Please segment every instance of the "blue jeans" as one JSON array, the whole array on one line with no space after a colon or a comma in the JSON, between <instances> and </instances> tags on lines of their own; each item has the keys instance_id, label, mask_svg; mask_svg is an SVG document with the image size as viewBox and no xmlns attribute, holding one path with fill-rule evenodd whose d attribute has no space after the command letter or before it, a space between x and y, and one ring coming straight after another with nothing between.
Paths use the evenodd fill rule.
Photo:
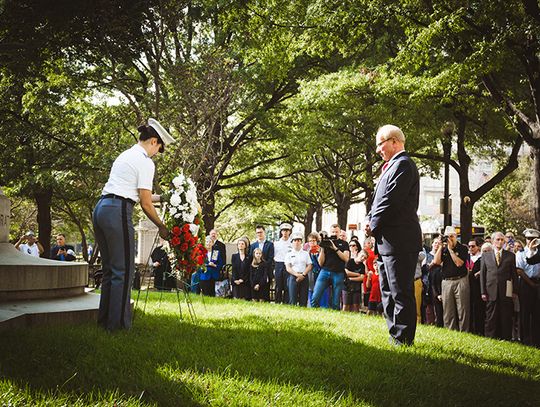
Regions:
<instances>
[{"instance_id":1,"label":"blue jeans","mask_svg":"<svg viewBox=\"0 0 540 407\"><path fill-rule=\"evenodd\" d=\"M340 309L340 302L341 292L344 287L344 282L345 276L344 272L331 272L323 267L320 272L315 284L312 298L311 299L311 307L319 307L321 298L326 288L331 284L333 288L332 293L333 293L332 300L332 308L338 310Z\"/></svg>"},{"instance_id":2,"label":"blue jeans","mask_svg":"<svg viewBox=\"0 0 540 407\"><path fill-rule=\"evenodd\" d=\"M289 274L288 283L289 305L295 305L299 304L301 306L306 307L307 305L309 284L309 280L306 276L301 282L297 282L295 276Z\"/></svg>"}]
</instances>

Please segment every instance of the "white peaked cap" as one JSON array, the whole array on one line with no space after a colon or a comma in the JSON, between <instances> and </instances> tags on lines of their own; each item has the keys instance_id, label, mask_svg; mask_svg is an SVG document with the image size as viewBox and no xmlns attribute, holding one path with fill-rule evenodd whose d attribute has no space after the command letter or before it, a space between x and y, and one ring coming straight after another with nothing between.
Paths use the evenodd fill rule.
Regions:
<instances>
[{"instance_id":1,"label":"white peaked cap","mask_svg":"<svg viewBox=\"0 0 540 407\"><path fill-rule=\"evenodd\" d=\"M444 229L444 234L445 236L454 235L452 234L457 235L457 233L454 227L452 226L446 226L445 231Z\"/></svg>"},{"instance_id":2,"label":"white peaked cap","mask_svg":"<svg viewBox=\"0 0 540 407\"><path fill-rule=\"evenodd\" d=\"M152 118L148 118L148 125L152 127L155 130L166 146L175 142L175 140L165 128L163 128L161 124L156 120Z\"/></svg>"}]
</instances>

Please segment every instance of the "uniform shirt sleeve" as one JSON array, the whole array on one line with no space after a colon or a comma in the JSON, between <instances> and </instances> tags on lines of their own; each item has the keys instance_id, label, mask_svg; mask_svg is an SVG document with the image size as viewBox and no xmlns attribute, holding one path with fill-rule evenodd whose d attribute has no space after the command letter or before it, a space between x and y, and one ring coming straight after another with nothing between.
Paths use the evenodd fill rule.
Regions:
<instances>
[{"instance_id":1,"label":"uniform shirt sleeve","mask_svg":"<svg viewBox=\"0 0 540 407\"><path fill-rule=\"evenodd\" d=\"M516 253L516 268L518 268L524 270L526 269L527 265L527 264L525 256L525 252L520 252Z\"/></svg>"},{"instance_id":2,"label":"uniform shirt sleeve","mask_svg":"<svg viewBox=\"0 0 540 407\"><path fill-rule=\"evenodd\" d=\"M137 168L137 189L143 189L153 191L153 181L155 169L155 165L151 159L147 159L141 167Z\"/></svg>"}]
</instances>

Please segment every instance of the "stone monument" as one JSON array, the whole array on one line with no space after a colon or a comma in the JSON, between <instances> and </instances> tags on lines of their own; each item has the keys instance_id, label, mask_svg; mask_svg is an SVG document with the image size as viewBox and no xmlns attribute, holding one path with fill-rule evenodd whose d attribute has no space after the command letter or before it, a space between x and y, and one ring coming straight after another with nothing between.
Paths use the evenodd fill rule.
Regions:
<instances>
[{"instance_id":1,"label":"stone monument","mask_svg":"<svg viewBox=\"0 0 540 407\"><path fill-rule=\"evenodd\" d=\"M11 213L10 202L0 188L0 330L10 327L35 325L44 323L65 322L73 322L89 320L96 320L99 301L99 295L87 293L85 289L88 281L88 263L64 262L33 257L20 252L9 242L9 233Z\"/></svg>"}]
</instances>

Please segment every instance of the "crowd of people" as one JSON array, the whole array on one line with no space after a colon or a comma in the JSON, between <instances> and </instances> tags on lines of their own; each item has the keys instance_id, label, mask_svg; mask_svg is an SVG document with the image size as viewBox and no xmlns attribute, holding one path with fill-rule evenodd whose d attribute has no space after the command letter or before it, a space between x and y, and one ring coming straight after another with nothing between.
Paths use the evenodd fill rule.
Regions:
<instances>
[{"instance_id":1,"label":"crowd of people","mask_svg":"<svg viewBox=\"0 0 540 407\"><path fill-rule=\"evenodd\" d=\"M499 339L519 341L529 345L540 347L540 260L538 252L540 232L534 229L526 229L523 233L526 243L515 239L512 233L495 232L484 240L479 237L471 239L466 245L459 242L454 227L446 227L443 234L434 238L431 249L420 253L419 257L424 256L421 273L417 278L421 279L422 297L418 304L419 308L418 320L425 323Z\"/></svg>"},{"instance_id":2,"label":"crowd of people","mask_svg":"<svg viewBox=\"0 0 540 407\"><path fill-rule=\"evenodd\" d=\"M414 284L417 323L429 324L495 338L518 341L540 348L540 260L537 248L540 236L540 232L531 228L524 231L525 243L514 238L513 234L497 232L484 240L476 236L466 245L459 242L454 227L447 227L442 234L434 237L430 248L426 247L418 253ZM280 239L274 243L267 239L264 225L256 226L256 239L252 244L246 236L237 240L237 252L231 255L231 281L233 298L257 301L271 301L307 307L323 307L350 312L364 311L368 314L383 314L377 257L374 251L374 238L369 236L362 242L354 235L348 242L345 232L335 223L329 232L309 233L306 243L302 233L293 233L293 226L284 222L280 227ZM200 271L193 283L196 287L198 279L203 294L215 296L214 285L219 278L226 259L225 245L217 239L217 231L212 230L207 239L208 253L205 272Z\"/></svg>"},{"instance_id":3,"label":"crowd of people","mask_svg":"<svg viewBox=\"0 0 540 407\"><path fill-rule=\"evenodd\" d=\"M237 252L231 255L231 276L232 294L234 298L256 301L272 301L278 304L282 303L307 307L320 307L338 309L345 311L358 312L363 308L370 314L382 314L378 271L373 248L373 238L367 238L362 245L355 235L348 242L346 234L337 224L332 225L329 234L323 231L310 233L305 241L302 233L293 233L293 226L284 222L280 227L279 241L273 242L267 239L265 227L259 224L255 229L256 239L252 244L247 236L237 239ZM225 245L217 239L217 230L212 230L206 240L208 252L204 270L200 270L192 276L192 288L206 295L215 296L214 286L220 275L226 259Z\"/></svg>"},{"instance_id":4,"label":"crowd of people","mask_svg":"<svg viewBox=\"0 0 540 407\"><path fill-rule=\"evenodd\" d=\"M25 254L35 257L39 257L44 253L44 249L33 231L28 231L25 235L21 236L15 244L16 249ZM65 235L59 233L56 237L56 245L53 245L50 251L50 259L61 261L72 261L76 260L75 248L71 245L66 244Z\"/></svg>"}]
</instances>

